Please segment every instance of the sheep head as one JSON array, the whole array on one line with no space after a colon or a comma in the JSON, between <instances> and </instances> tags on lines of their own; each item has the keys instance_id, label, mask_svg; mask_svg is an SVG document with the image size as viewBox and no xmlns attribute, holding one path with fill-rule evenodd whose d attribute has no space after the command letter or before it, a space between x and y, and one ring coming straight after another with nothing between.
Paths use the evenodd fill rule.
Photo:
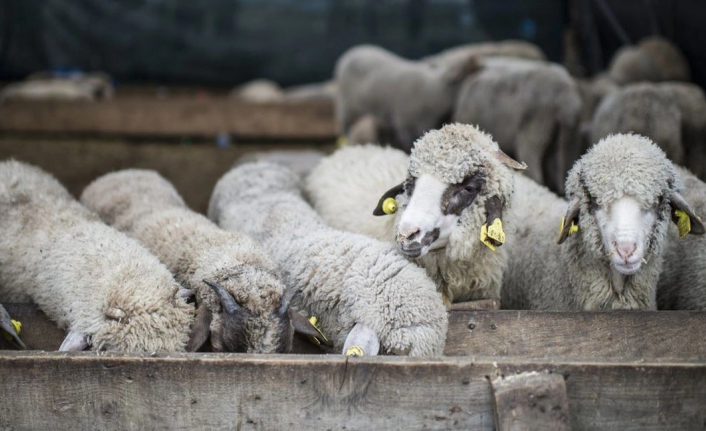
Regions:
<instances>
[{"instance_id":1,"label":"sheep head","mask_svg":"<svg viewBox=\"0 0 706 431\"><path fill-rule=\"evenodd\" d=\"M577 162L568 175L566 187L570 205L560 230L559 244L564 243L570 235L572 226L579 226L578 235L588 244L587 253L597 259L606 257L616 272L623 275L635 275L652 255L660 253L669 220L673 220L679 227L681 236L706 232L703 224L679 192L682 186L675 169L662 150L649 139L638 135L620 134L603 139Z\"/></svg>"},{"instance_id":2,"label":"sheep head","mask_svg":"<svg viewBox=\"0 0 706 431\"><path fill-rule=\"evenodd\" d=\"M457 237L459 241L466 241L469 233L493 250L504 242L502 227L503 208L509 200L513 187L512 173L506 168L525 169L525 165L514 160L502 152L490 136L470 125L452 124L426 134L416 142L411 154L409 176L403 183L387 191L381 198L372 214L377 215L389 214L392 208L400 210L396 227L396 240L403 254L410 258L419 258L430 252L442 250ZM461 226L471 226L472 232L466 232L462 238L453 233ZM390 204L390 199L394 199L395 205Z\"/></svg>"}]
</instances>

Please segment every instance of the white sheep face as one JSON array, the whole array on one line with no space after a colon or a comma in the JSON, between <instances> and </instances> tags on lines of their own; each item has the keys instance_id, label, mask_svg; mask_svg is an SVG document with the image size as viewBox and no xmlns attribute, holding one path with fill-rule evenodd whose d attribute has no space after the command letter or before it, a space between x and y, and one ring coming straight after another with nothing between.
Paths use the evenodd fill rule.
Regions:
<instances>
[{"instance_id":1,"label":"white sheep face","mask_svg":"<svg viewBox=\"0 0 706 431\"><path fill-rule=\"evenodd\" d=\"M638 272L644 259L647 243L655 224L656 216L653 208L646 209L641 207L637 200L629 196L624 196L597 210L596 215L604 248L609 255L613 266L618 273L625 275L631 275Z\"/></svg>"},{"instance_id":2,"label":"white sheep face","mask_svg":"<svg viewBox=\"0 0 706 431\"><path fill-rule=\"evenodd\" d=\"M445 201L449 200L448 193L449 185L431 175L425 174L414 180L414 188L410 200L400 218L396 229L397 237L397 242L403 254L410 258L419 258L431 251L438 251L443 249L448 243L450 235L460 216L460 212L455 214L445 212Z\"/></svg>"}]
</instances>

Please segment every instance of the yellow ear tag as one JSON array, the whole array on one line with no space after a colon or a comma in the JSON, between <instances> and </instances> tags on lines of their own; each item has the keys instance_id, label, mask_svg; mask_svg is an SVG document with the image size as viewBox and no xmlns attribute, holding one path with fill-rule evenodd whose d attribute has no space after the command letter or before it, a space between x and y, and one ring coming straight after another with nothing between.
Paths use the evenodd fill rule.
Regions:
<instances>
[{"instance_id":1,"label":"yellow ear tag","mask_svg":"<svg viewBox=\"0 0 706 431\"><path fill-rule=\"evenodd\" d=\"M674 214L677 218L677 226L679 233L680 240L681 239L685 238L689 233L691 229L691 223L690 218L686 212L682 210L675 210Z\"/></svg>"},{"instance_id":2,"label":"yellow ear tag","mask_svg":"<svg viewBox=\"0 0 706 431\"><path fill-rule=\"evenodd\" d=\"M496 218L488 228L487 222L481 227L480 238L481 242L485 245L492 250L496 250L497 246L489 240L491 239L495 241L501 245L505 242L505 236L502 225L502 222L500 218Z\"/></svg>"},{"instance_id":3,"label":"yellow ear tag","mask_svg":"<svg viewBox=\"0 0 706 431\"><path fill-rule=\"evenodd\" d=\"M396 201L394 197L389 197L384 200L382 204L382 210L385 214L389 215L395 213L397 209Z\"/></svg>"},{"instance_id":4,"label":"yellow ear tag","mask_svg":"<svg viewBox=\"0 0 706 431\"><path fill-rule=\"evenodd\" d=\"M336 141L336 145L339 149L348 145L348 141L346 137L347 136L342 135L338 137Z\"/></svg>"},{"instance_id":5,"label":"yellow ear tag","mask_svg":"<svg viewBox=\"0 0 706 431\"><path fill-rule=\"evenodd\" d=\"M318 333L320 337L324 340L324 342L328 343L328 339L326 338L321 330L317 325L318 321L317 317L313 316L309 317L309 321L314 328ZM310 335L309 339L312 343L320 347L321 343L316 337Z\"/></svg>"},{"instance_id":6,"label":"yellow ear tag","mask_svg":"<svg viewBox=\"0 0 706 431\"><path fill-rule=\"evenodd\" d=\"M17 335L20 335L22 325L21 322L13 319L11 319L11 322ZM3 331L3 335L6 340L10 341L13 339L12 335Z\"/></svg>"},{"instance_id":7,"label":"yellow ear tag","mask_svg":"<svg viewBox=\"0 0 706 431\"><path fill-rule=\"evenodd\" d=\"M351 356L360 357L364 356L364 351L361 347L357 346L351 346L345 351L345 356Z\"/></svg>"},{"instance_id":8,"label":"yellow ear tag","mask_svg":"<svg viewBox=\"0 0 706 431\"><path fill-rule=\"evenodd\" d=\"M579 226L573 221L572 220L570 228L569 226L568 236L572 236L573 235L579 231ZM561 220L559 232L559 236L560 236L564 229L565 223L565 218L563 217L562 216Z\"/></svg>"}]
</instances>

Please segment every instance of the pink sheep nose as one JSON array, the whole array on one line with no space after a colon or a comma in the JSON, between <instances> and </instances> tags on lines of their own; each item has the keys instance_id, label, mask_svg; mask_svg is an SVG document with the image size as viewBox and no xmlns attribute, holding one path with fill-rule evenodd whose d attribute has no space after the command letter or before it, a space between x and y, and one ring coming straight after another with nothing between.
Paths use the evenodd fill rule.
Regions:
<instances>
[{"instance_id":1,"label":"pink sheep nose","mask_svg":"<svg viewBox=\"0 0 706 431\"><path fill-rule=\"evenodd\" d=\"M637 244L632 241L618 241L617 244L614 240L614 249L617 254L622 259L627 263L628 259L633 255L637 248Z\"/></svg>"}]
</instances>

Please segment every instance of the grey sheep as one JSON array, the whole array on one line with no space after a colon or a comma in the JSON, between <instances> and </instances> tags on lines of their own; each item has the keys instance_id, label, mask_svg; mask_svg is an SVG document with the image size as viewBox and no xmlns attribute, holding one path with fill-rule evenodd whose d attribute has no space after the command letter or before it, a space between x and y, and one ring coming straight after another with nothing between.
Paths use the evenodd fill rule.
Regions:
<instances>
[{"instance_id":1,"label":"grey sheep","mask_svg":"<svg viewBox=\"0 0 706 431\"><path fill-rule=\"evenodd\" d=\"M674 167L661 149L647 138L632 134L611 136L594 145L571 169L566 184L568 202L528 179L517 176L515 192L516 225L514 233L508 241L508 266L504 276L501 301L503 308L518 309L580 310L656 309L656 287L661 270L669 223L676 211L680 210L691 222L693 234L704 234L704 227L680 193L683 187Z\"/></svg>"},{"instance_id":2,"label":"grey sheep","mask_svg":"<svg viewBox=\"0 0 706 431\"><path fill-rule=\"evenodd\" d=\"M645 81L689 81L691 76L688 62L679 48L668 40L661 37L656 36L643 39L635 46L626 46L617 51L610 63L608 73L611 79L620 85Z\"/></svg>"},{"instance_id":3,"label":"grey sheep","mask_svg":"<svg viewBox=\"0 0 706 431\"><path fill-rule=\"evenodd\" d=\"M362 45L350 49L339 58L335 70L335 76L338 87L336 103L336 119L340 135L347 135L353 125L362 117L372 115L376 120L381 136L393 136L390 144L409 152L413 142L425 132L440 126L451 115L458 89L463 79L479 67L477 60L472 57L440 67L433 67L426 63L407 60L376 46Z\"/></svg>"},{"instance_id":4,"label":"grey sheep","mask_svg":"<svg viewBox=\"0 0 706 431\"><path fill-rule=\"evenodd\" d=\"M531 43L520 40L504 40L506 41L475 43L453 47L445 50L437 54L426 57L421 60L434 66L441 66L449 64L454 64L465 59L472 57L509 57L539 61L545 61L546 57L539 47Z\"/></svg>"},{"instance_id":5,"label":"grey sheep","mask_svg":"<svg viewBox=\"0 0 706 431\"><path fill-rule=\"evenodd\" d=\"M510 169L521 169L525 166L506 156L488 134L471 125L453 124L427 133L416 142L409 157L399 150L368 145L347 147L324 159L306 179L305 190L314 208L328 224L335 228L363 234L388 242L395 243L406 257L422 266L437 284L446 304L483 299L499 299L503 272L507 258L505 247L501 247L504 235L503 226L514 223L511 211L514 179ZM484 229L490 234L483 238Z\"/></svg>"},{"instance_id":6,"label":"grey sheep","mask_svg":"<svg viewBox=\"0 0 706 431\"><path fill-rule=\"evenodd\" d=\"M335 350L354 355L359 346L367 356L379 352L403 355L441 355L443 350L447 326L446 311L432 281L425 275L423 270L400 256L392 246L360 235L338 231L327 226L302 197L298 177L284 166L261 162L242 165L231 170L216 184L209 207L209 217L226 230L242 230L255 238L281 267L285 284L291 288L302 289L302 294L295 299L293 306L319 318L323 332L332 342Z\"/></svg>"},{"instance_id":7,"label":"grey sheep","mask_svg":"<svg viewBox=\"0 0 706 431\"><path fill-rule=\"evenodd\" d=\"M563 67L553 64L506 58L491 58L483 61L483 69L465 80L460 90L452 119L456 122L476 125L492 135L502 150L527 164L527 174L537 182L548 185L551 189L562 192L565 175L574 161L580 154L579 129L582 106L581 96L575 82Z\"/></svg>"},{"instance_id":8,"label":"grey sheep","mask_svg":"<svg viewBox=\"0 0 706 431\"><path fill-rule=\"evenodd\" d=\"M69 330L60 350L82 350L90 344L94 350L121 350L143 352L166 351L184 351L194 317L194 309L181 295L180 286L160 261L136 241L107 226L93 213L81 205L50 175L35 167L14 161L0 162L0 259L0 300L7 302L35 302L60 328Z\"/></svg>"},{"instance_id":9,"label":"grey sheep","mask_svg":"<svg viewBox=\"0 0 706 431\"><path fill-rule=\"evenodd\" d=\"M706 178L706 97L700 87L689 83L669 82L667 83L645 83L626 86L605 99L596 112L592 128L592 139L596 141L610 134L632 132L641 134L649 137L664 149L670 159L676 163L685 165L699 176Z\"/></svg>"},{"instance_id":10,"label":"grey sheep","mask_svg":"<svg viewBox=\"0 0 706 431\"><path fill-rule=\"evenodd\" d=\"M240 233L223 231L205 217L188 209L179 194L169 182L154 171L138 170L126 170L102 176L87 187L81 197L81 202L94 211L107 223L142 243L162 261L182 285L197 294L197 319L189 344L189 351L199 349L209 338L214 351L261 353L285 352L291 350L293 327L290 323L289 305L293 292L286 292L276 266L250 237ZM294 315L295 325L307 321Z\"/></svg>"},{"instance_id":11,"label":"grey sheep","mask_svg":"<svg viewBox=\"0 0 706 431\"><path fill-rule=\"evenodd\" d=\"M706 237L682 236L687 230L680 231L675 225L670 229L665 250L665 263L659 279L657 294L658 309L671 310L706 310L706 256ZM684 184L685 189L684 194L685 199L692 204L695 214L703 216L706 212L706 184L686 169L678 167L677 171ZM689 226L692 230L696 226Z\"/></svg>"}]
</instances>

